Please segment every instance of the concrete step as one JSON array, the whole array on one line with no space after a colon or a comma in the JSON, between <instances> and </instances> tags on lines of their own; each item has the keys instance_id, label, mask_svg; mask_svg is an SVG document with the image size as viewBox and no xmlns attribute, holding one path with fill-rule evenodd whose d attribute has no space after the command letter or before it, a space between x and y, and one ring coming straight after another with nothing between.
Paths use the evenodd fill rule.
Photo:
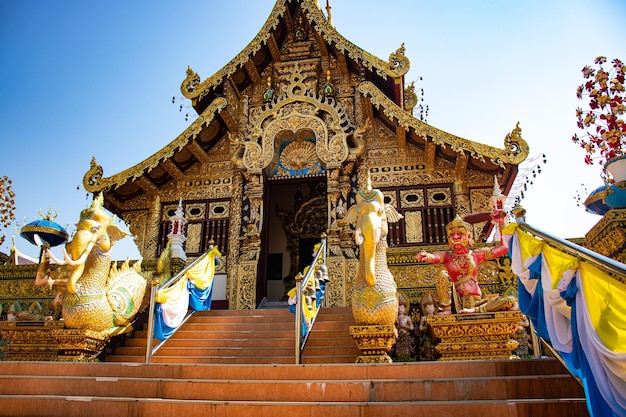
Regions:
<instances>
[{"instance_id":1,"label":"concrete step","mask_svg":"<svg viewBox=\"0 0 626 417\"><path fill-rule=\"evenodd\" d=\"M284 347L267 347L263 348L259 347L251 348L236 346L208 347L183 347L166 345L159 350L153 357L184 356L190 357L223 356L231 357L235 356L256 357L281 356L288 356L293 358L295 354L295 341L290 346ZM122 347L117 349L117 355L138 356L145 355L145 346L143 347Z\"/></svg>"},{"instance_id":2,"label":"concrete step","mask_svg":"<svg viewBox=\"0 0 626 417\"><path fill-rule=\"evenodd\" d=\"M268 347L295 347L294 335L289 333L289 337L281 338L274 338L270 340L241 337L241 334L229 338L228 335L221 334L222 337L209 339L205 338L193 337L193 335L181 334L176 334L166 342L168 347L227 347L235 345L242 347L257 347L261 348ZM145 349L146 343L146 339L129 338L125 343L125 347L141 347Z\"/></svg>"},{"instance_id":3,"label":"concrete step","mask_svg":"<svg viewBox=\"0 0 626 417\"><path fill-rule=\"evenodd\" d=\"M211 416L241 415L260 416L285 416L299 413L308 416L420 416L426 414L440 416L523 416L544 417L556 415L587 416L583 390L553 358L532 360L400 363L388 364L288 365L240 365L164 364L102 363L0 362L0 415L17 416L137 416L160 415Z\"/></svg>"},{"instance_id":4,"label":"concrete step","mask_svg":"<svg viewBox=\"0 0 626 417\"><path fill-rule=\"evenodd\" d=\"M361 353L357 348L355 342L350 335L349 331L349 327L354 325L354 319L350 308L325 308L320 310L318 316L310 333L302 354L301 362L306 364L321 363L353 363Z\"/></svg>"},{"instance_id":5,"label":"concrete step","mask_svg":"<svg viewBox=\"0 0 626 417\"><path fill-rule=\"evenodd\" d=\"M28 395L39 396L119 397L136 398L159 398L181 400L304 402L329 401L359 402L452 401L459 399L469 401L519 399L541 399L580 398L580 387L566 375L508 377L502 378L489 377L460 379L412 380L279 380L237 380L181 379L80 376L31 376L1 375L2 395L23 395L27 386Z\"/></svg>"},{"instance_id":6,"label":"concrete step","mask_svg":"<svg viewBox=\"0 0 626 417\"><path fill-rule=\"evenodd\" d=\"M262 364L291 364L295 363L295 353L290 356L244 356L239 354L230 356L226 355L216 355L212 356L206 355L191 356L177 355L157 355L152 357L152 363L167 363L176 364L180 363L187 364L203 364L207 365L214 364L230 364L234 365L241 364L253 365ZM116 355L110 358L106 357L108 362L139 362L139 356L134 356Z\"/></svg>"},{"instance_id":7,"label":"concrete step","mask_svg":"<svg viewBox=\"0 0 626 417\"><path fill-rule=\"evenodd\" d=\"M84 397L66 396L22 396L0 395L0 404L4 415L19 417L35 416L44 417L98 417L121 416L154 416L217 417L235 416L290 417L296 416L319 417L337 416L348 417L421 417L425 415L439 416L470 417L476 416L487 417L546 417L558 415L577 416L587 416L585 401L580 399L560 400L533 400L514 402L508 400L464 401L447 402L431 401L400 402L396 403L366 402L267 402L199 400L187 401L157 398Z\"/></svg>"},{"instance_id":8,"label":"concrete step","mask_svg":"<svg viewBox=\"0 0 626 417\"><path fill-rule=\"evenodd\" d=\"M352 359L353 363L360 352L355 346L349 346L338 344L337 345L311 346L306 346L304 355L306 358L317 357L322 357L327 358L336 355L340 356L349 355Z\"/></svg>"},{"instance_id":9,"label":"concrete step","mask_svg":"<svg viewBox=\"0 0 626 417\"><path fill-rule=\"evenodd\" d=\"M17 375L25 376L34 375L57 376L89 376L151 378L261 380L377 380L392 379L407 380L418 379L422 380L522 376L544 376L564 374L565 370L559 362L551 357L538 359L477 361L392 363L388 364L376 364L286 365L278 367L261 363L254 366L242 366L189 364L94 363L36 362L0 362L0 375Z\"/></svg>"},{"instance_id":10,"label":"concrete step","mask_svg":"<svg viewBox=\"0 0 626 417\"><path fill-rule=\"evenodd\" d=\"M203 322L189 321L182 326L176 333L181 331L202 332L211 332L215 333L228 332L250 332L276 332L274 331L284 332L288 331L293 333L295 328L294 322L285 323L283 322L258 323L240 322L230 321L232 322L212 323L207 321Z\"/></svg>"},{"instance_id":11,"label":"concrete step","mask_svg":"<svg viewBox=\"0 0 626 417\"><path fill-rule=\"evenodd\" d=\"M251 330L241 331L230 331L210 332L192 329L183 326L166 341L168 342L175 340L199 339L212 340L224 339L239 340L263 340L286 339L295 339L295 334L293 330L289 331L278 330L274 331L255 331ZM146 332L135 332L134 337L126 340L133 340L145 342L147 334Z\"/></svg>"}]
</instances>

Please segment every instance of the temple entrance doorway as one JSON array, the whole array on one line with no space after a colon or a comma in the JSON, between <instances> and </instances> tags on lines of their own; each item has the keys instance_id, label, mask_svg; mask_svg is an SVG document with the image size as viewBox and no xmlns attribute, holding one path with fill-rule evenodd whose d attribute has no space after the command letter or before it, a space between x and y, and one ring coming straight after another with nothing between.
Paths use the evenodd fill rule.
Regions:
<instances>
[{"instance_id":1,"label":"temple entrance doorway","mask_svg":"<svg viewBox=\"0 0 626 417\"><path fill-rule=\"evenodd\" d=\"M328 221L326 187L326 176L267 181L264 203L264 224L261 237L262 242L260 263L257 278L257 306L264 299L271 301L285 300L287 292L295 286L295 276L312 262L313 246L321 241L321 235L328 229Z\"/></svg>"}]
</instances>

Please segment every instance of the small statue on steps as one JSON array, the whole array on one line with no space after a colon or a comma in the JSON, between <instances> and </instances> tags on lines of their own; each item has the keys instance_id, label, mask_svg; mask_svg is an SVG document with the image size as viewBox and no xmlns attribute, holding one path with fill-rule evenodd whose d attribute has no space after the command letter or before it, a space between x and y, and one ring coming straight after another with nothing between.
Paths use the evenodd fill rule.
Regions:
<instances>
[{"instance_id":1,"label":"small statue on steps","mask_svg":"<svg viewBox=\"0 0 626 417\"><path fill-rule=\"evenodd\" d=\"M437 310L434 297L431 293L428 293L422 297L420 304L420 309L421 317L418 325L419 345L419 359L422 361L431 361L436 360L437 356L435 346L438 341L432 330L428 324L427 319L430 316L434 316Z\"/></svg>"},{"instance_id":2,"label":"small statue on steps","mask_svg":"<svg viewBox=\"0 0 626 417\"><path fill-rule=\"evenodd\" d=\"M410 307L406 308L408 303L404 297L400 294L398 294L398 316L395 323L395 326L398 332L398 337L395 346L395 360L400 362L413 361L415 354L415 348L414 333L415 327L410 315L407 314Z\"/></svg>"}]
</instances>

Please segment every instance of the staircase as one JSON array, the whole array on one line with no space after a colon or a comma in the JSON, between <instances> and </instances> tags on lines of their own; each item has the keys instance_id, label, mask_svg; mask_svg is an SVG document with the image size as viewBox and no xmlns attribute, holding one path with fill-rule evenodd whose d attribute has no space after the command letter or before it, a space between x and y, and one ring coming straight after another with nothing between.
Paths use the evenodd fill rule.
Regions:
<instances>
[{"instance_id":1,"label":"staircase","mask_svg":"<svg viewBox=\"0 0 626 417\"><path fill-rule=\"evenodd\" d=\"M152 363L250 364L295 364L295 316L285 308L279 309L230 311L216 310L195 313L157 352L152 359ZM360 353L349 333L349 326L354 324L350 308L326 308L321 309L302 355L302 363L307 364L340 363L354 363L355 359ZM106 362L137 362L141 363L145 362L146 329L135 332L134 337L125 339L122 347L117 347L114 354L106 357ZM160 341L153 341L155 346Z\"/></svg>"},{"instance_id":2,"label":"staircase","mask_svg":"<svg viewBox=\"0 0 626 417\"><path fill-rule=\"evenodd\" d=\"M354 363L356 358L361 354L349 332L349 327L354 325L354 321L351 309L347 307L345 308L324 308L320 309L313 327L310 333L301 357L301 363L306 364L352 363Z\"/></svg>"},{"instance_id":3,"label":"staircase","mask_svg":"<svg viewBox=\"0 0 626 417\"><path fill-rule=\"evenodd\" d=\"M565 373L555 359L441 363L428 362L366 365L362 364L295 365L236 365L96 363L40 363L0 362L0 416L34 416L93 417L100 416L215 416L340 416L344 417L389 416L524 416L543 417L559 415L587 416L584 396L579 385Z\"/></svg>"},{"instance_id":4,"label":"staircase","mask_svg":"<svg viewBox=\"0 0 626 417\"><path fill-rule=\"evenodd\" d=\"M268 310L216 310L197 312L167 340L152 358L152 363L236 364L295 364L295 317L286 309L270 309ZM106 357L106 362L145 362L145 355L147 334L145 329L134 332L134 337L125 339L122 347L116 347L114 354ZM155 340L153 347L161 341Z\"/></svg>"},{"instance_id":5,"label":"staircase","mask_svg":"<svg viewBox=\"0 0 626 417\"><path fill-rule=\"evenodd\" d=\"M582 388L555 359L495 361L427 362L380 364L354 364L358 352L348 332L352 317L349 309L323 309L308 340L301 365L294 364L294 316L285 309L278 310L214 311L194 315L157 353L152 364L142 364L145 351L145 333L139 331L103 363L0 362L0 416L60 416L67 417L180 415L185 417L254 416L344 416L348 417L389 416L528 416L539 417L559 415L588 416Z\"/></svg>"}]
</instances>

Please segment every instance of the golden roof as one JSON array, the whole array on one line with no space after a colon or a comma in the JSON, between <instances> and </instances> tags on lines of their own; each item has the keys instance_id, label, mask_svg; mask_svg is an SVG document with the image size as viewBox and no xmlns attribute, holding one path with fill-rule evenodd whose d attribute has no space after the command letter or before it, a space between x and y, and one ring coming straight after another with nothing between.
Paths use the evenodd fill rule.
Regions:
<instances>
[{"instance_id":1,"label":"golden roof","mask_svg":"<svg viewBox=\"0 0 626 417\"><path fill-rule=\"evenodd\" d=\"M138 164L109 177L103 177L103 171L94 158L83 180L84 188L90 192L106 191L109 203L112 199L118 204L147 192L154 192L172 180L185 179L185 170L197 162L209 162L209 152L221 139L240 130L233 116L237 103L229 103L224 96L225 83L242 89L251 84L258 85L265 82L262 73L266 68L281 59L280 47L287 37L287 32L295 27L297 18L305 19L327 60L331 53L340 60L343 74L367 72L369 78L358 83L357 92L368 98L380 117L384 118L388 124L402 127L407 133L407 139L431 150L434 143L438 154L451 160L463 156L460 169L473 168L494 173L505 173L505 182L513 182L517 165L527 157L529 151L527 143L522 139L519 125L504 139L504 150L462 138L431 126L412 116L389 93L397 83L403 86L403 77L410 69L410 61L405 55L404 45L390 54L389 59L385 61L356 46L341 36L324 14L316 0L278 0L264 25L252 41L234 59L204 81L189 67L181 87L182 94L189 99L199 116L169 144Z\"/></svg>"}]
</instances>

